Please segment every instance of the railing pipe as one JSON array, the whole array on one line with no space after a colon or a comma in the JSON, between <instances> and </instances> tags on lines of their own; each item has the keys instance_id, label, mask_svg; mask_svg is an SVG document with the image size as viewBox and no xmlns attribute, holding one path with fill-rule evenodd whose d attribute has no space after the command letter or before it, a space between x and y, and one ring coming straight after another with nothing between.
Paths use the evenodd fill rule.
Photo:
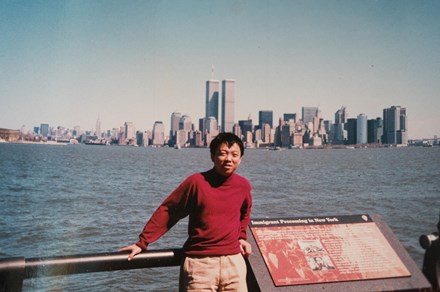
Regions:
<instances>
[{"instance_id":1,"label":"railing pipe","mask_svg":"<svg viewBox=\"0 0 440 292\"><path fill-rule=\"evenodd\" d=\"M0 259L0 291L21 291L22 285L24 279L41 277L97 272L123 270L147 268L173 266L179 266L182 258L182 249L172 249L170 250L159 250L145 251L137 255L130 261L127 260L129 252L121 252L97 254L77 255L53 257L35 258L20 258Z\"/></svg>"}]
</instances>

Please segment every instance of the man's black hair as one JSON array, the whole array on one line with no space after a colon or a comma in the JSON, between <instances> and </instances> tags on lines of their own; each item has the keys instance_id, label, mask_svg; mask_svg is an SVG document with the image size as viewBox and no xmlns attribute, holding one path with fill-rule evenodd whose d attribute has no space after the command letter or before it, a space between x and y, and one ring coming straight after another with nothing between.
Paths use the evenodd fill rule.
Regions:
<instances>
[{"instance_id":1,"label":"man's black hair","mask_svg":"<svg viewBox=\"0 0 440 292\"><path fill-rule=\"evenodd\" d=\"M241 151L241 156L243 156L244 152L244 148L242 140L239 137L232 133L220 133L211 141L210 146L210 153L214 156L217 149L221 144L225 143L230 147L234 144L236 143L239 147Z\"/></svg>"}]
</instances>

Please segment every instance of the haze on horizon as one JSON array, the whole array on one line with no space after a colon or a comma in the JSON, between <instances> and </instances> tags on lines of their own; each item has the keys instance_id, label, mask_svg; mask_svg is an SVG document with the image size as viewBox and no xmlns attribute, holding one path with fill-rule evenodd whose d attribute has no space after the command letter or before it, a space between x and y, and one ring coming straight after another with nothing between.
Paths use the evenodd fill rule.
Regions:
<instances>
[{"instance_id":1,"label":"haze on horizon","mask_svg":"<svg viewBox=\"0 0 440 292\"><path fill-rule=\"evenodd\" d=\"M133 122L138 130L151 130L155 120L163 121L168 132L171 112L178 112L189 115L197 126L205 110L205 81L213 77L218 80L236 79L235 117L237 121L250 117L258 124L258 110L273 110L275 122L285 112L301 114L301 106L319 106L325 119L334 121L334 113L345 105L351 118L363 112L370 119L382 116L382 109L395 105L407 108L410 139L429 138L439 134L440 82L440 1L379 0L375 1L348 0L334 1L272 1L268 0L220 1L118 1L28 0L18 1L2 0L0 4L0 128L20 129L24 125L28 130L43 123L70 128L78 125L83 129L94 129L99 115L103 129L117 128L127 121Z\"/></svg>"}]
</instances>

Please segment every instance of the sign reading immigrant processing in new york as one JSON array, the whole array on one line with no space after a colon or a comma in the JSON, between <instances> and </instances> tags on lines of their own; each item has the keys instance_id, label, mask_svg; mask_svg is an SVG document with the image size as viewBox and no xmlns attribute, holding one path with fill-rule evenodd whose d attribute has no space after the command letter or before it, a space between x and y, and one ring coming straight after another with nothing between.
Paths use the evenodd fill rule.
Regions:
<instances>
[{"instance_id":1,"label":"sign reading immigrant processing in new york","mask_svg":"<svg viewBox=\"0 0 440 292\"><path fill-rule=\"evenodd\" d=\"M375 279L411 276L410 273L369 215L349 215L347 216L312 217L285 218L281 219L257 219L251 220L250 228L270 274L276 286L296 285L305 284Z\"/></svg>"}]
</instances>

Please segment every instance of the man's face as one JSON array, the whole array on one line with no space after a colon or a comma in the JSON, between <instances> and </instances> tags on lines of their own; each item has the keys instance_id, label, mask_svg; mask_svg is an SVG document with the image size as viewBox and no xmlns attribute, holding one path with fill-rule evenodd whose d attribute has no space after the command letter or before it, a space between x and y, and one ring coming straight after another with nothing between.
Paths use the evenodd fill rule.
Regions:
<instances>
[{"instance_id":1,"label":"man's face","mask_svg":"<svg viewBox=\"0 0 440 292\"><path fill-rule=\"evenodd\" d=\"M230 148L226 143L222 143L216 150L215 154L210 156L214 164L214 168L219 175L226 176L230 176L237 168L241 161L241 152L240 148L236 142Z\"/></svg>"}]
</instances>

